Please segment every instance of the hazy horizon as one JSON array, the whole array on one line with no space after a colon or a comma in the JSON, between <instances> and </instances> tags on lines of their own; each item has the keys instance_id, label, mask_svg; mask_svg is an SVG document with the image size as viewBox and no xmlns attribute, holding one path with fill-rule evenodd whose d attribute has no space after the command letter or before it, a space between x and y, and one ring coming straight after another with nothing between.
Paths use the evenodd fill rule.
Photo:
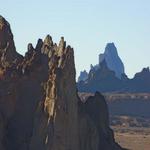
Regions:
<instances>
[{"instance_id":1,"label":"hazy horizon","mask_svg":"<svg viewBox=\"0 0 150 150\"><path fill-rule=\"evenodd\" d=\"M149 56L150 56L149 44L150 42L150 21L149 17L150 11L150 1L146 0L141 1L139 0L127 1L111 0L102 1L94 0L93 1L87 0L81 0L50 1L46 0L38 2L34 0L32 1L27 0L25 1L18 0L10 1L6 0L1 2L2 6L0 14L8 20L11 26L12 31L14 35L15 44L18 52L22 54L26 52L28 43L32 43L35 47L38 38L45 38L46 35L49 34L53 37L54 42L58 43L61 36L64 36L67 43L73 47L75 51L75 59L76 63L77 75L78 76L80 71L85 69L89 71L90 64L94 65L98 63L98 55L104 52L105 46L108 42L114 42L118 50L119 55L121 58L125 66L125 71L128 76L131 77L137 72L141 71L143 67L147 67L150 66Z\"/></svg>"}]
</instances>

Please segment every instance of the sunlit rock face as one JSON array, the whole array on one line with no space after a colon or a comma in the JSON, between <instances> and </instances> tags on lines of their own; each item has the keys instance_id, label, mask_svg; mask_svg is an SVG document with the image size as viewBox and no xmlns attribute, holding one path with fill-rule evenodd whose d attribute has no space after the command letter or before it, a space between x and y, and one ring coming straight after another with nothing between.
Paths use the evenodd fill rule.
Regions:
<instances>
[{"instance_id":1,"label":"sunlit rock face","mask_svg":"<svg viewBox=\"0 0 150 150\"><path fill-rule=\"evenodd\" d=\"M115 72L116 76L120 79L121 79L122 74L126 73L124 71L124 65L118 54L117 49L114 44L115 43L108 43L106 46L105 51L104 53L99 55L99 64L105 59L106 62L109 69Z\"/></svg>"},{"instance_id":2,"label":"sunlit rock face","mask_svg":"<svg viewBox=\"0 0 150 150\"><path fill-rule=\"evenodd\" d=\"M35 48L29 42L28 49L24 57L17 53L14 45L13 36L10 29L10 25L2 16L0 19L0 69L1 67L0 76L0 150L118 150L122 149L114 142L113 132L109 129L109 122L107 106L104 98L100 93L96 93L94 97L89 97L86 102L81 101L77 93L76 87L75 76L74 51L70 46L66 46L63 36L58 45L52 41L52 37L48 34L44 40L39 39Z\"/></svg>"}]
</instances>

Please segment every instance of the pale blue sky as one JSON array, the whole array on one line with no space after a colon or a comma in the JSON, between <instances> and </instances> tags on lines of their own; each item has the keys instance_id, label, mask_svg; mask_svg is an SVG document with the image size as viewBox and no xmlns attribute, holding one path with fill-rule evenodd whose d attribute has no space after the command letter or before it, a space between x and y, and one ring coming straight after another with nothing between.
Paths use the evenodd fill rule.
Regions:
<instances>
[{"instance_id":1,"label":"pale blue sky","mask_svg":"<svg viewBox=\"0 0 150 150\"><path fill-rule=\"evenodd\" d=\"M77 73L78 75L80 70L87 69L88 71L90 64L94 64L98 63L98 54L103 52L107 42L114 42L118 48L118 52L123 61L125 65L126 72L129 77L133 77L134 73L140 71L144 67L150 66L150 0L81 0L14 0L1 0L0 14L6 18L10 22L15 41L16 46L18 51L23 54L26 50L27 45L30 41L34 46L38 38L44 38L48 33L52 36L55 42L58 42L61 36L64 36L67 43L71 45L75 51L75 57Z\"/></svg>"}]
</instances>

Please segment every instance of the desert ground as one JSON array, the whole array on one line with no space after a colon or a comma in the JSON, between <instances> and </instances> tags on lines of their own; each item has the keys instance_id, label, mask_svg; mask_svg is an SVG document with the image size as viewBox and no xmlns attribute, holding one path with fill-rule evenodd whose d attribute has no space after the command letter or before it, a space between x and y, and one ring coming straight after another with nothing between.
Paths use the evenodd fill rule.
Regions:
<instances>
[{"instance_id":1,"label":"desert ground","mask_svg":"<svg viewBox=\"0 0 150 150\"><path fill-rule=\"evenodd\" d=\"M111 127L114 129L115 133L115 138L118 143L123 147L128 149L129 150L150 150L150 128L132 128L116 127Z\"/></svg>"}]
</instances>

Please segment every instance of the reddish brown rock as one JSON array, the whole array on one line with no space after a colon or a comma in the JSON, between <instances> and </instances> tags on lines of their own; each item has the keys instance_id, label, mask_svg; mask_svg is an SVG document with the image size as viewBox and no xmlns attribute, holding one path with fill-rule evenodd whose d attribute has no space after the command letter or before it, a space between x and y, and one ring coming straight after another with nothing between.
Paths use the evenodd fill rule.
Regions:
<instances>
[{"instance_id":1,"label":"reddish brown rock","mask_svg":"<svg viewBox=\"0 0 150 150\"><path fill-rule=\"evenodd\" d=\"M53 43L52 38L48 35L44 41L39 40L35 49L30 43L28 46L28 50L24 57L21 57L15 50L12 33L9 25L4 18L1 17L0 43L1 46L0 53L8 55L8 57L1 55L0 67L4 70L1 74L0 83L0 148L2 150L101 150L119 150L120 148L114 141L112 132L109 128L107 106L102 96L97 92L94 97L90 97L86 104L82 103L77 94L76 88L75 75L74 52L70 46L66 46L66 43L62 37L59 45ZM98 117L93 118L94 113ZM7 48L7 43L9 43Z\"/></svg>"}]
</instances>

